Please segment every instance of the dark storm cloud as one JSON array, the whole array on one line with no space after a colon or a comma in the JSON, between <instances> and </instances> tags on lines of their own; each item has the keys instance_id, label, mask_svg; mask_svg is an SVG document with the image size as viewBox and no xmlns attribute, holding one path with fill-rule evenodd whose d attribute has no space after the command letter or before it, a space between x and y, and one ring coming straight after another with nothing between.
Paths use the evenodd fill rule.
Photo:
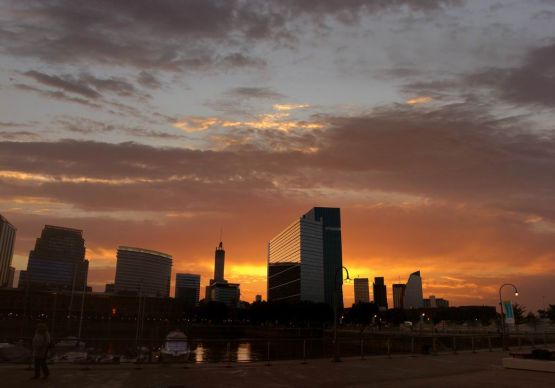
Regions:
<instances>
[{"instance_id":1,"label":"dark storm cloud","mask_svg":"<svg viewBox=\"0 0 555 388\"><path fill-rule=\"evenodd\" d=\"M153 89L159 89L162 85L162 83L152 74L146 71L141 71L137 77L137 82L141 85L148 88Z\"/></svg>"},{"instance_id":2,"label":"dark storm cloud","mask_svg":"<svg viewBox=\"0 0 555 388\"><path fill-rule=\"evenodd\" d=\"M225 94L232 97L237 97L249 99L251 98L256 99L270 99L268 100L285 98L284 95L270 88L266 87L237 87L227 90Z\"/></svg>"},{"instance_id":3,"label":"dark storm cloud","mask_svg":"<svg viewBox=\"0 0 555 388\"><path fill-rule=\"evenodd\" d=\"M318 24L327 16L343 21L359 14L399 8L405 6L417 11L428 11L459 4L454 0L430 0L417 2L406 0L384 0L368 2L360 0L296 1L277 1L246 2L235 0L190 0L184 1L162 0L154 2L145 0L123 1L46 0L11 2L4 6L4 16L0 36L4 52L12 55L34 57L50 63L75 63L87 61L102 63L171 70L208 70L241 67L259 67L265 64L264 60L253 56L242 42L266 40L273 43L283 40L294 41L295 37L289 25L304 16L314 17Z\"/></svg>"},{"instance_id":4,"label":"dark storm cloud","mask_svg":"<svg viewBox=\"0 0 555 388\"><path fill-rule=\"evenodd\" d=\"M47 98L61 101L77 103L83 105L87 106L91 108L101 108L101 105L91 102L87 99L76 97L72 97L61 91L57 91L45 90L32 86L25 84L15 84L14 87L19 90L34 93Z\"/></svg>"},{"instance_id":5,"label":"dark storm cloud","mask_svg":"<svg viewBox=\"0 0 555 388\"><path fill-rule=\"evenodd\" d=\"M502 100L513 104L532 105L547 107L555 106L555 61L555 43L531 49L524 56L520 65L509 68L489 68L476 72L454 76L450 78L431 80L414 80L404 86L404 91L439 98L447 96L464 94L477 96L479 92L484 90L493 92L494 96Z\"/></svg>"},{"instance_id":6,"label":"dark storm cloud","mask_svg":"<svg viewBox=\"0 0 555 388\"><path fill-rule=\"evenodd\" d=\"M536 104L550 107L555 106L555 58L555 43L534 49L529 52L521 66L507 69L488 69L481 73L475 74L467 77L467 81L476 86L490 86L495 88L500 98L518 104Z\"/></svg>"},{"instance_id":7,"label":"dark storm cloud","mask_svg":"<svg viewBox=\"0 0 555 388\"><path fill-rule=\"evenodd\" d=\"M63 75L51 75L36 71L26 71L24 75L33 79L37 82L47 86L64 90L66 92L78 94L84 97L95 99L100 98L104 92L108 92L116 94L123 97L144 96L143 94L139 94L133 85L123 78L114 77L106 78L100 78L88 73L82 73L77 76L67 74Z\"/></svg>"}]
</instances>

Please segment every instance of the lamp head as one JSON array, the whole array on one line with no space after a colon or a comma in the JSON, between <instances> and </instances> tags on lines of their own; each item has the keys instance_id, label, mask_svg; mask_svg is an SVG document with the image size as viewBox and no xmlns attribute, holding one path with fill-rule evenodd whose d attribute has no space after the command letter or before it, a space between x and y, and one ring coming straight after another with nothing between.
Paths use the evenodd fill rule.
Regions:
<instances>
[{"instance_id":1,"label":"lamp head","mask_svg":"<svg viewBox=\"0 0 555 388\"><path fill-rule=\"evenodd\" d=\"M517 290L515 293L515 296L518 296L519 294Z\"/></svg>"}]
</instances>

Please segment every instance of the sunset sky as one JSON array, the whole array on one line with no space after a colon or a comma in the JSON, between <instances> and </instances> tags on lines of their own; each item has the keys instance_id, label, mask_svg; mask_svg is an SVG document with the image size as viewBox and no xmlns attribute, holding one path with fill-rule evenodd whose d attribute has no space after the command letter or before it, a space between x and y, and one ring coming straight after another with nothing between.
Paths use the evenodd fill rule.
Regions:
<instances>
[{"instance_id":1,"label":"sunset sky","mask_svg":"<svg viewBox=\"0 0 555 388\"><path fill-rule=\"evenodd\" d=\"M0 1L0 212L18 228L14 267L25 270L29 252L45 223L83 229L90 263L89 282L97 292L114 279L116 246L129 245L166 252L174 256L173 272L201 273L203 287L212 275L214 250L223 227L227 280L241 283L242 300L252 301L257 293L266 296L266 243L292 221L316 205L342 208L343 260L352 277L385 276L391 304L391 283L405 282L412 271L421 270L425 296L445 297L454 305L495 305L500 283L516 283L520 292L518 303L534 310L555 299L555 0L510 1L506 0L298 0L86 1L74 0ZM345 304L353 302L353 285L344 285Z\"/></svg>"}]
</instances>

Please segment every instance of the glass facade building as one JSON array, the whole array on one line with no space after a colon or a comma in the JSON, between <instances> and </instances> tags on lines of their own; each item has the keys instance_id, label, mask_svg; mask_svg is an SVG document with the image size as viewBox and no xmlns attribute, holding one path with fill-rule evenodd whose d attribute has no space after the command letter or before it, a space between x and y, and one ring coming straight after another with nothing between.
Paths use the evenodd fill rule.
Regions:
<instances>
[{"instance_id":1,"label":"glass facade building","mask_svg":"<svg viewBox=\"0 0 555 388\"><path fill-rule=\"evenodd\" d=\"M302 301L325 302L324 259L323 225L321 220L315 220L304 216L286 228L268 243L268 264L267 301L295 302Z\"/></svg>"},{"instance_id":2,"label":"glass facade building","mask_svg":"<svg viewBox=\"0 0 555 388\"><path fill-rule=\"evenodd\" d=\"M186 305L191 306L195 306L199 304L200 290L201 276L197 274L178 273L176 274L175 293L175 297L181 301Z\"/></svg>"},{"instance_id":3,"label":"glass facade building","mask_svg":"<svg viewBox=\"0 0 555 388\"><path fill-rule=\"evenodd\" d=\"M339 303L339 309L343 308L343 298L342 289L343 273L339 274L338 271L342 266L342 248L340 208L314 207L302 217L315 221L321 222L323 246L323 264L324 286L324 302L333 307L335 288L337 282L337 296ZM336 275L339 278L335 279Z\"/></svg>"},{"instance_id":4,"label":"glass facade building","mask_svg":"<svg viewBox=\"0 0 555 388\"><path fill-rule=\"evenodd\" d=\"M116 293L135 293L147 296L169 297L170 291L170 286L172 262L172 256L168 254L164 253L140 248L122 246L118 247L115 279L114 288Z\"/></svg>"},{"instance_id":5,"label":"glass facade building","mask_svg":"<svg viewBox=\"0 0 555 388\"><path fill-rule=\"evenodd\" d=\"M422 280L420 274L420 270L411 274L407 282L405 290L403 305L405 309L415 309L424 307L423 296L422 284Z\"/></svg>"},{"instance_id":6,"label":"glass facade building","mask_svg":"<svg viewBox=\"0 0 555 388\"><path fill-rule=\"evenodd\" d=\"M85 258L85 243L82 230L49 225L45 225L40 237L36 241L34 249L30 251L27 271L22 271L20 276L19 287L25 287L29 285L45 287L49 289L62 289L83 290L86 286L89 262Z\"/></svg>"},{"instance_id":7,"label":"glass facade building","mask_svg":"<svg viewBox=\"0 0 555 388\"><path fill-rule=\"evenodd\" d=\"M10 276L11 278L11 266L15 241L16 229L7 219L0 215L0 287L9 286L11 287Z\"/></svg>"}]
</instances>

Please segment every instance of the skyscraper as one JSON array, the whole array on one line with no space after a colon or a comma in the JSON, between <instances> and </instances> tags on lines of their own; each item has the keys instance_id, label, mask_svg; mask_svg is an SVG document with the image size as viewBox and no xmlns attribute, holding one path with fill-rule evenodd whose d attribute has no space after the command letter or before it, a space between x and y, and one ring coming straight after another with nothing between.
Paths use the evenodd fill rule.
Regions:
<instances>
[{"instance_id":1,"label":"skyscraper","mask_svg":"<svg viewBox=\"0 0 555 388\"><path fill-rule=\"evenodd\" d=\"M225 253L225 251L223 248L223 243L221 240L218 246L215 251L215 258L214 277L214 281L216 282L220 282L224 280Z\"/></svg>"},{"instance_id":2,"label":"skyscraper","mask_svg":"<svg viewBox=\"0 0 555 388\"><path fill-rule=\"evenodd\" d=\"M332 306L334 302L335 285L337 281L337 295L339 307L343 307L342 283L343 279L342 269L342 245L340 208L315 207L302 216L315 221L320 221L322 225L323 245L324 294L324 300L328 305ZM336 279L336 273L339 278Z\"/></svg>"},{"instance_id":3,"label":"skyscraper","mask_svg":"<svg viewBox=\"0 0 555 388\"><path fill-rule=\"evenodd\" d=\"M176 274L175 293L175 297L186 305L190 306L194 306L198 305L200 294L200 288L201 276L197 274L178 273Z\"/></svg>"},{"instance_id":4,"label":"skyscraper","mask_svg":"<svg viewBox=\"0 0 555 388\"><path fill-rule=\"evenodd\" d=\"M370 303L369 288L369 278L354 278L354 303Z\"/></svg>"},{"instance_id":5,"label":"skyscraper","mask_svg":"<svg viewBox=\"0 0 555 388\"><path fill-rule=\"evenodd\" d=\"M237 307L240 300L240 285L235 283L230 283L224 278L225 256L225 251L221 240L215 251L214 262L214 279L210 279L209 285L205 288L205 300L224 303L230 307Z\"/></svg>"},{"instance_id":6,"label":"skyscraper","mask_svg":"<svg viewBox=\"0 0 555 388\"><path fill-rule=\"evenodd\" d=\"M420 270L411 274L407 282L405 290L404 300L403 304L405 309L419 308L423 308L423 299L422 280L420 274Z\"/></svg>"},{"instance_id":7,"label":"skyscraper","mask_svg":"<svg viewBox=\"0 0 555 388\"><path fill-rule=\"evenodd\" d=\"M172 256L165 253L134 247L118 246L115 281L114 288L116 293L135 293L146 296L169 297L172 261Z\"/></svg>"},{"instance_id":8,"label":"skyscraper","mask_svg":"<svg viewBox=\"0 0 555 388\"><path fill-rule=\"evenodd\" d=\"M378 307L379 309L383 311L387 310L388 306L387 299L387 291L386 286L384 282L384 277L375 277L373 286L373 290L374 302Z\"/></svg>"},{"instance_id":9,"label":"skyscraper","mask_svg":"<svg viewBox=\"0 0 555 388\"><path fill-rule=\"evenodd\" d=\"M83 290L86 286L89 262L85 258L85 243L82 230L49 225L45 225L40 237L36 239L35 248L30 251L27 271L22 271L20 276L19 287L24 287L31 285L45 287L51 289L60 289Z\"/></svg>"},{"instance_id":10,"label":"skyscraper","mask_svg":"<svg viewBox=\"0 0 555 388\"><path fill-rule=\"evenodd\" d=\"M15 243L16 229L7 219L0 215L0 287L3 287L9 284L10 271L13 255L14 245Z\"/></svg>"},{"instance_id":11,"label":"skyscraper","mask_svg":"<svg viewBox=\"0 0 555 388\"><path fill-rule=\"evenodd\" d=\"M329 208L315 207L291 224L270 241L268 245L268 286L267 293L268 301L303 301L324 302L332 306L335 300L335 289L337 284L338 305L342 307L343 303L341 287L342 281L341 269L342 261L340 208Z\"/></svg>"},{"instance_id":12,"label":"skyscraper","mask_svg":"<svg viewBox=\"0 0 555 388\"><path fill-rule=\"evenodd\" d=\"M404 284L393 284L392 287L393 298L394 308L400 308L402 309L404 305L404 297L406 285Z\"/></svg>"},{"instance_id":13,"label":"skyscraper","mask_svg":"<svg viewBox=\"0 0 555 388\"><path fill-rule=\"evenodd\" d=\"M324 302L323 238L321 221L317 221L302 217L288 226L268 243L268 266L267 289L267 301L297 302L302 301Z\"/></svg>"}]
</instances>

